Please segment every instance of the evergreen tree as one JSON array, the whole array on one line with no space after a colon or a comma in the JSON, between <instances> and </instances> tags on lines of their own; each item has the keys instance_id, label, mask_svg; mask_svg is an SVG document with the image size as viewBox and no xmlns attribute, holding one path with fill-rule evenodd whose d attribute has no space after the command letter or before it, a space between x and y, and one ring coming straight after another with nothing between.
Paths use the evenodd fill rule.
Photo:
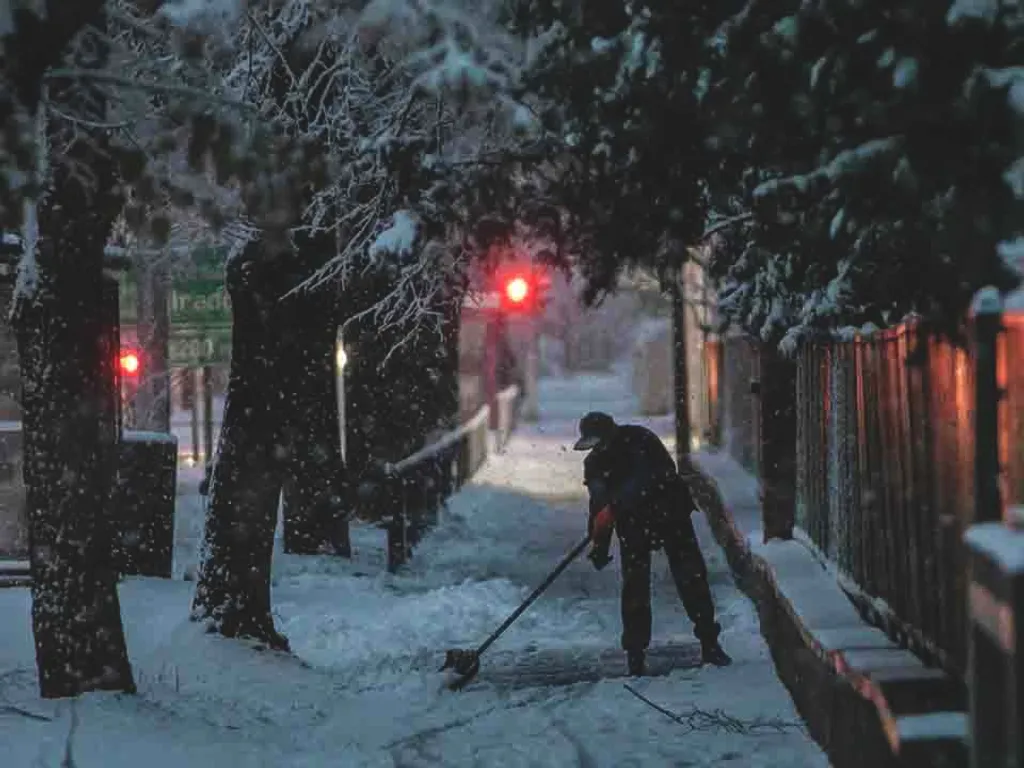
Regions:
<instances>
[{"instance_id":1,"label":"evergreen tree","mask_svg":"<svg viewBox=\"0 0 1024 768\"><path fill-rule=\"evenodd\" d=\"M831 0L815 3L752 2L723 28L725 52L716 63L713 109L735 171L724 183L739 184L757 220L745 241L720 249L715 267L724 281L723 308L729 319L763 338L796 341L809 333L851 326L894 324L913 312L948 334L958 334L973 292L990 283L1008 290L1017 280L999 256L999 243L1019 236L1020 205L1006 172L1020 155L1010 94L1022 52L1019 22L1005 12L985 18L957 16L948 3Z\"/></svg>"},{"instance_id":2,"label":"evergreen tree","mask_svg":"<svg viewBox=\"0 0 1024 768\"><path fill-rule=\"evenodd\" d=\"M1019 204L1012 168L1021 156L1013 94L1021 55L1020 12L1006 4L979 4L980 12L951 2L861 0L590 3L524 0L510 16L510 27L531 41L531 56L520 88L543 128L517 215L524 222L541 210L563 251L572 255L588 280L588 300L613 287L621 270L640 265L664 276L677 269L689 245L715 229L713 271L720 281L724 317L770 343L795 342L809 334L871 324L886 325L917 313L947 334L958 334L972 293L987 283L1009 290L1018 278L1001 257L1019 236Z\"/></svg>"}]
</instances>

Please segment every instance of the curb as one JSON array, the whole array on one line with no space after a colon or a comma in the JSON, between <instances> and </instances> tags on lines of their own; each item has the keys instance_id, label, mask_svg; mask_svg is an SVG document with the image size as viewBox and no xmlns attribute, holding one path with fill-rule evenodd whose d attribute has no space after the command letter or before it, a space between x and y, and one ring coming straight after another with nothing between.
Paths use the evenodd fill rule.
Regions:
<instances>
[{"instance_id":1,"label":"curb","mask_svg":"<svg viewBox=\"0 0 1024 768\"><path fill-rule=\"evenodd\" d=\"M685 474L695 501L706 517L740 590L755 604L762 634L769 648L776 671L813 738L829 758L832 768L931 766L935 768L959 768L967 765L966 724L960 693L944 674L928 668L883 638L886 647L874 641L869 647L900 661L899 665L860 668L852 659L859 654L862 658L870 644L858 645L838 639L843 635L878 631L863 624L859 628L848 626L818 633L803 620L800 610L781 588L772 564L753 550L737 524L714 477L692 461ZM835 639L823 640L830 633Z\"/></svg>"}]
</instances>

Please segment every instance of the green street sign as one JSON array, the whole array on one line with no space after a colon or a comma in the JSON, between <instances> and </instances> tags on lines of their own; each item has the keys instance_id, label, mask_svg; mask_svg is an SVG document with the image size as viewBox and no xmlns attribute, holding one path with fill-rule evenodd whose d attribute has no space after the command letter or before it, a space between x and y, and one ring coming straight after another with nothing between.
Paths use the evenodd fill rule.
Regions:
<instances>
[{"instance_id":1,"label":"green street sign","mask_svg":"<svg viewBox=\"0 0 1024 768\"><path fill-rule=\"evenodd\" d=\"M135 325L138 321L138 283L131 271L126 270L118 275L119 289L119 309L120 321L122 325Z\"/></svg>"},{"instance_id":2,"label":"green street sign","mask_svg":"<svg viewBox=\"0 0 1024 768\"><path fill-rule=\"evenodd\" d=\"M231 321L231 305L224 281L224 265L228 252L224 249L201 248L195 251L188 265L173 275L169 300L170 308L170 321L172 329L179 325L209 326L229 326Z\"/></svg>"},{"instance_id":3,"label":"green street sign","mask_svg":"<svg viewBox=\"0 0 1024 768\"><path fill-rule=\"evenodd\" d=\"M207 327L228 325L231 320L231 304L223 281L193 280L183 284L176 279L172 285L169 300L171 326L188 325Z\"/></svg>"},{"instance_id":4,"label":"green street sign","mask_svg":"<svg viewBox=\"0 0 1024 768\"><path fill-rule=\"evenodd\" d=\"M230 363L231 345L230 329L226 328L217 329L204 329L200 332L188 329L182 330L174 329L168 342L169 365L176 367L195 367Z\"/></svg>"},{"instance_id":5,"label":"green street sign","mask_svg":"<svg viewBox=\"0 0 1024 768\"><path fill-rule=\"evenodd\" d=\"M182 265L172 273L168 303L170 332L168 365L191 367L229 363L230 359L231 304L224 282L224 264L228 254L225 249L199 248L193 252L187 264ZM120 322L126 326L136 325L138 321L138 274L130 269L119 273L120 291Z\"/></svg>"},{"instance_id":6,"label":"green street sign","mask_svg":"<svg viewBox=\"0 0 1024 768\"><path fill-rule=\"evenodd\" d=\"M230 326L231 320L231 303L224 282L224 263L227 257L226 249L203 248L195 251L188 263L172 272L169 299L170 323L173 329L179 325L210 327ZM138 274L130 268L119 274L120 292L120 319L123 324L135 324L138 320Z\"/></svg>"}]
</instances>

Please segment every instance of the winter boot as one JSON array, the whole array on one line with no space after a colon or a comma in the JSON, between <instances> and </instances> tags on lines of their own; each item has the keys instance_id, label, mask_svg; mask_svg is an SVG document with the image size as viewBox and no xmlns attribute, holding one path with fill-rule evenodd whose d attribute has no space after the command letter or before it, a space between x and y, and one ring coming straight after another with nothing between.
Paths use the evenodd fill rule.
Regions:
<instances>
[{"instance_id":1,"label":"winter boot","mask_svg":"<svg viewBox=\"0 0 1024 768\"><path fill-rule=\"evenodd\" d=\"M645 651L627 651L627 664L629 676L638 677L645 675Z\"/></svg>"},{"instance_id":2,"label":"winter boot","mask_svg":"<svg viewBox=\"0 0 1024 768\"><path fill-rule=\"evenodd\" d=\"M702 664L709 664L720 667L724 667L730 665L732 661L731 657L724 651L716 639L702 643L701 654L701 660Z\"/></svg>"}]
</instances>

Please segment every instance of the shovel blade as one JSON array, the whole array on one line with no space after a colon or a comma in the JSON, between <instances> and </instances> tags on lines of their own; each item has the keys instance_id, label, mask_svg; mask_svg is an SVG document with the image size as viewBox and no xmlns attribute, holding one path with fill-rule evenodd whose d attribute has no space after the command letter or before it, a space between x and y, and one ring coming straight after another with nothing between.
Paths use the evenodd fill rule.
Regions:
<instances>
[{"instance_id":1,"label":"shovel blade","mask_svg":"<svg viewBox=\"0 0 1024 768\"><path fill-rule=\"evenodd\" d=\"M475 650L451 649L446 652L444 664L439 671L451 670L458 676L448 683L448 688L453 691L459 690L471 681L477 674L480 666L479 655Z\"/></svg>"}]
</instances>

